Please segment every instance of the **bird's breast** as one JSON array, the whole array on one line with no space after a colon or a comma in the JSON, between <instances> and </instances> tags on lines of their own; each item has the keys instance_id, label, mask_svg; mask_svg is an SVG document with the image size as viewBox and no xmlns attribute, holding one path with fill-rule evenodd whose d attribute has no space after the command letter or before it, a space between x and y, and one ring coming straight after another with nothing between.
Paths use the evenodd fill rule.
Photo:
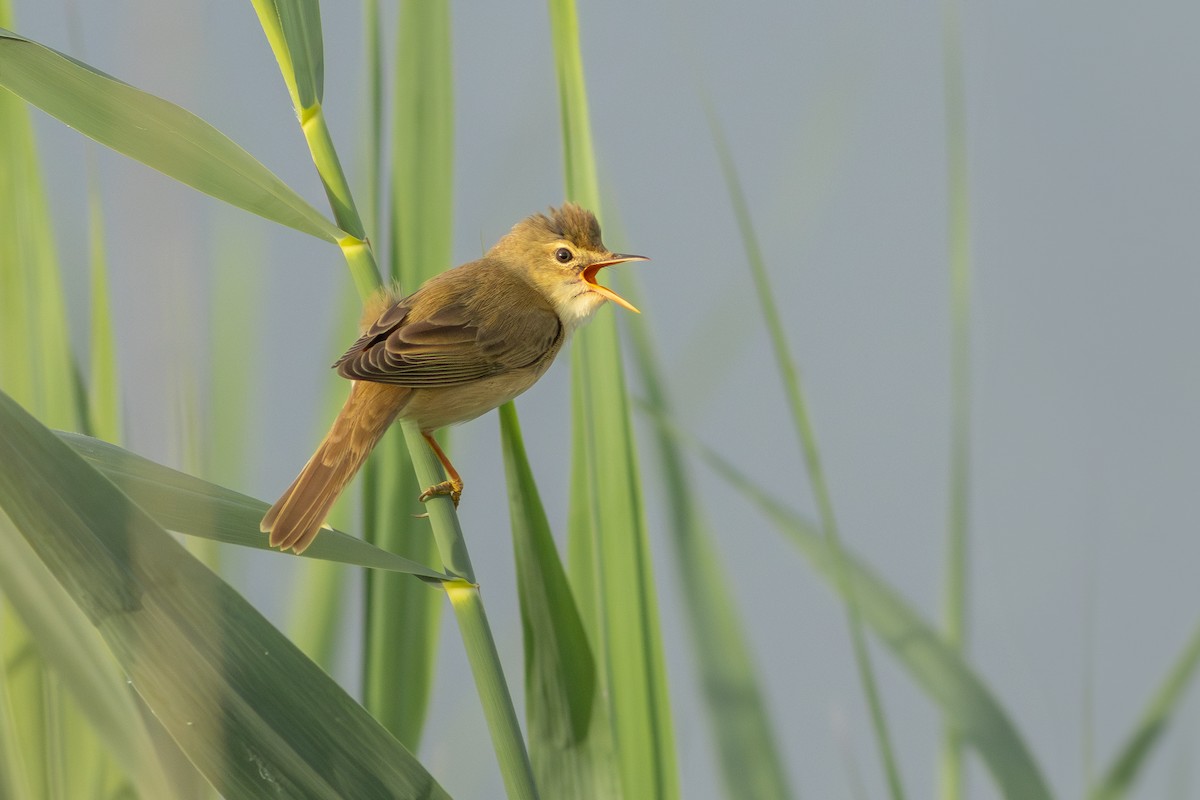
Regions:
<instances>
[{"instance_id":1,"label":"bird's breast","mask_svg":"<svg viewBox=\"0 0 1200 800\"><path fill-rule=\"evenodd\" d=\"M400 414L401 418L415 420L423 432L471 420L516 397L532 386L545 371L552 357L532 366L506 372L456 386L414 389L412 398Z\"/></svg>"}]
</instances>

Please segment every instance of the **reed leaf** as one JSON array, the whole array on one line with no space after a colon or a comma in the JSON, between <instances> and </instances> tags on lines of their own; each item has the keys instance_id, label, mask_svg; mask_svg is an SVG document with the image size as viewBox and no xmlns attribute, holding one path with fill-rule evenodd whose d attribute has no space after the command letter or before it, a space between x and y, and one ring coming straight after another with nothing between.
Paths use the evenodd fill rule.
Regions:
<instances>
[{"instance_id":1,"label":"reed leaf","mask_svg":"<svg viewBox=\"0 0 1200 800\"><path fill-rule=\"evenodd\" d=\"M16 707L11 699L9 655L5 650L0 649L0 797L22 800L34 797L27 773L25 761L20 745L20 740L29 731L18 731ZM10 643L15 640L27 646L29 642L24 630L17 631L10 614L10 604L6 601L0 608L0 642ZM2 520L0 526L8 522Z\"/></svg>"},{"instance_id":2,"label":"reed leaf","mask_svg":"<svg viewBox=\"0 0 1200 800\"><path fill-rule=\"evenodd\" d=\"M956 649L965 650L967 639L967 593L968 565L970 434L970 296L971 274L969 227L969 192L967 178L966 121L960 12L958 0L943 0L944 95L946 107L948 226L951 332L951 441L949 465L949 497L947 513L947 543L943 613L947 642ZM965 795L961 746L953 726L947 724L943 732L939 775L941 800L960 800Z\"/></svg>"},{"instance_id":3,"label":"reed leaf","mask_svg":"<svg viewBox=\"0 0 1200 800\"><path fill-rule=\"evenodd\" d=\"M777 366L807 469L812 493L817 505L823 534L832 559L847 613L852 647L890 794L893 800L903 800L905 794L873 668L863 632L853 583L841 565L843 547L813 428L809 417L798 370L790 354L780 315L731 153L716 116L710 107L709 120L718 157L746 252L746 256L770 338Z\"/></svg>"},{"instance_id":4,"label":"reed leaf","mask_svg":"<svg viewBox=\"0 0 1200 800\"><path fill-rule=\"evenodd\" d=\"M90 282L89 367L87 401L88 432L98 438L115 443L120 442L122 433L121 401L112 316L109 295L108 267L104 231L104 215L94 163L94 154L88 149L88 225Z\"/></svg>"},{"instance_id":5,"label":"reed leaf","mask_svg":"<svg viewBox=\"0 0 1200 800\"><path fill-rule=\"evenodd\" d=\"M1009 800L1050 800L1052 794L1018 730L984 682L942 636L884 580L849 551L840 554L863 620L961 735L964 744L977 750L1001 794ZM754 479L742 473L725 458L686 435L665 418L656 415L655 420L668 434L695 448L710 467L771 520L845 600L846 583L837 579L838 563L817 527L762 490Z\"/></svg>"},{"instance_id":6,"label":"reed leaf","mask_svg":"<svg viewBox=\"0 0 1200 800\"><path fill-rule=\"evenodd\" d=\"M62 281L28 106L7 92L0 92L0 191L0 384L35 412L47 425L75 429L82 421L78 413L79 381L70 345ZM0 87L11 81L7 33L0 27ZM37 342L37 358L33 358L28 348Z\"/></svg>"},{"instance_id":7,"label":"reed leaf","mask_svg":"<svg viewBox=\"0 0 1200 800\"><path fill-rule=\"evenodd\" d=\"M268 507L266 503L161 465L119 447L77 434L59 432L58 437L101 472L163 528L214 541L270 551L267 539L259 530L259 524ZM366 542L330 528L324 531L300 557L317 559L411 574L433 580L449 580L451 576L400 556L379 549Z\"/></svg>"},{"instance_id":8,"label":"reed leaf","mask_svg":"<svg viewBox=\"0 0 1200 800\"><path fill-rule=\"evenodd\" d=\"M70 349L66 307L49 209L28 105L10 92L0 91L0 226L0 387L16 396L45 423L68 428L78 428L86 421L81 412L82 390L77 367ZM67 757L57 748L63 744L62 737L50 735L61 729L51 714L54 679L34 645L32 633L14 617L8 598L0 602L0 624L5 627L0 656L8 662L0 677L6 681L9 701L2 710L13 730L13 781L32 797L44 797L63 785L53 769ZM0 3L0 26L10 24L11 12L7 3ZM96 752L94 738L85 755ZM0 60L0 82L5 71Z\"/></svg>"},{"instance_id":9,"label":"reed leaf","mask_svg":"<svg viewBox=\"0 0 1200 800\"><path fill-rule=\"evenodd\" d=\"M388 175L391 279L409 291L450 265L452 230L453 101L449 5L444 2L403 2L400 8L393 80L394 92L390 174L383 168L381 152L376 151L375 175ZM444 605L442 598L421 585L384 574L372 574L367 581L367 624L364 690L367 707L407 746L415 748L420 741L432 690L438 652L437 644ZM366 533L369 540L386 549L426 563L437 563L437 544L424 525L412 524L413 498L420 493L402 437L392 433L378 447L364 485L364 502L368 510ZM382 125L383 108L371 112Z\"/></svg>"},{"instance_id":10,"label":"reed leaf","mask_svg":"<svg viewBox=\"0 0 1200 800\"><path fill-rule=\"evenodd\" d=\"M1149 757L1160 741L1173 715L1182 703L1185 692L1194 679L1200 663L1200 625L1194 631L1179 657L1151 699L1140 720L1112 761L1100 780L1091 787L1088 794L1089 800L1121 800L1126 797Z\"/></svg>"},{"instance_id":11,"label":"reed leaf","mask_svg":"<svg viewBox=\"0 0 1200 800\"><path fill-rule=\"evenodd\" d=\"M341 689L227 585L196 561L139 507L4 394L0 393L0 504L13 525L0 528L10 548L18 531L100 632L133 685L189 757L223 795L239 797L447 797L443 790L415 759ZM313 735L334 726L338 735Z\"/></svg>"},{"instance_id":12,"label":"reed leaf","mask_svg":"<svg viewBox=\"0 0 1200 800\"><path fill-rule=\"evenodd\" d=\"M586 560L571 566L571 573L592 572L577 588L577 597L593 587L597 599L580 604L607 690L625 797L671 799L679 795L674 739L659 625L654 576L646 534L638 458L613 310L605 309L576 338L573 348L573 443L582 444L584 456L573 465L569 554ZM574 0L549 0L551 29L560 99L567 197L595 211L600 204Z\"/></svg>"},{"instance_id":13,"label":"reed leaf","mask_svg":"<svg viewBox=\"0 0 1200 800\"><path fill-rule=\"evenodd\" d=\"M251 0L278 63L296 109L308 109L320 104L323 98L324 78L324 57L319 5L318 0Z\"/></svg>"},{"instance_id":14,"label":"reed leaf","mask_svg":"<svg viewBox=\"0 0 1200 800\"><path fill-rule=\"evenodd\" d=\"M0 28L0 85L96 141L218 199L330 242L336 242L345 235L245 150L200 118L178 106L137 89L66 55Z\"/></svg>"},{"instance_id":15,"label":"reed leaf","mask_svg":"<svg viewBox=\"0 0 1200 800\"><path fill-rule=\"evenodd\" d=\"M144 797L175 797L181 793L164 772L147 725L158 725L151 717L144 717L134 694L129 690L124 675L114 661L102 637L30 547L13 529L7 518L0 517L1 538L7 541L6 557L0 560L0 586L46 662L52 666L59 683L68 690L100 738ZM82 772L77 759L73 759L72 768L65 773L77 776Z\"/></svg>"},{"instance_id":16,"label":"reed leaf","mask_svg":"<svg viewBox=\"0 0 1200 800\"><path fill-rule=\"evenodd\" d=\"M781 800L794 796L773 727L751 646L745 634L746 622L738 610L730 580L715 547L700 500L695 494L679 442L658 426L656 443L666 495L673 549L682 586L682 603L693 641L702 688L727 797L742 800ZM664 372L654 350L650 328L640 317L630 324L634 361L650 414L669 419L672 415L667 389L660 378Z\"/></svg>"},{"instance_id":17,"label":"reed leaf","mask_svg":"<svg viewBox=\"0 0 1200 800\"><path fill-rule=\"evenodd\" d=\"M530 754L539 787L543 795L564 800L619 797L620 783L607 708L600 694L595 660L550 529L526 455L515 406L510 402L500 408L501 436L505 463L525 653L526 715Z\"/></svg>"}]
</instances>

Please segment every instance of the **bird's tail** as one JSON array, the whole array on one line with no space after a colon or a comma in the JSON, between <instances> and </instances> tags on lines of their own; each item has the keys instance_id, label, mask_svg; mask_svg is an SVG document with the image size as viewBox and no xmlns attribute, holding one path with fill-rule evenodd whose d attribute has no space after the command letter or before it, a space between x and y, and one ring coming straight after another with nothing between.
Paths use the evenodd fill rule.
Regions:
<instances>
[{"instance_id":1,"label":"bird's tail","mask_svg":"<svg viewBox=\"0 0 1200 800\"><path fill-rule=\"evenodd\" d=\"M405 404L410 390L400 387L368 382L355 382L343 408L314 454L291 485L265 515L260 526L262 531L270 534L270 546L300 553L312 543L336 499L360 468L368 455Z\"/></svg>"}]
</instances>

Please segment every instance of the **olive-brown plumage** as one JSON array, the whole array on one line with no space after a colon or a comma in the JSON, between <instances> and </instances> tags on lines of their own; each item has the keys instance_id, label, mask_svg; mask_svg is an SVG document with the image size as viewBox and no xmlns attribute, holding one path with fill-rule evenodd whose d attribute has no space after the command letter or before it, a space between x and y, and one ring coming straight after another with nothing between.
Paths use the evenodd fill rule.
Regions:
<instances>
[{"instance_id":1,"label":"olive-brown plumage","mask_svg":"<svg viewBox=\"0 0 1200 800\"><path fill-rule=\"evenodd\" d=\"M608 299L637 311L594 279L602 267L644 257L615 254L604 248L595 216L570 202L548 215L536 214L521 221L480 259L436 275L409 296L399 299L392 292L381 291L369 300L364 310L360 337L334 365L340 375L353 381L349 397L332 427L298 477L263 518L261 526L272 546L301 552L314 540L331 507L391 423L398 418L414 420L446 469L448 480L428 488L419 499L448 493L457 505L463 482L431 435L438 428L475 418L524 392L545 372L570 334Z\"/></svg>"}]
</instances>

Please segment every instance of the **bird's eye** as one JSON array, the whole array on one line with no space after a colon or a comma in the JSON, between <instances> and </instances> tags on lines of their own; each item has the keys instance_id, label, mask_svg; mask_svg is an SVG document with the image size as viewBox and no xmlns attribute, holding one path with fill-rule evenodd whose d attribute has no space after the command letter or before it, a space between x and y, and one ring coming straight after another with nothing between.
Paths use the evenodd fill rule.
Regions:
<instances>
[{"instance_id":1,"label":"bird's eye","mask_svg":"<svg viewBox=\"0 0 1200 800\"><path fill-rule=\"evenodd\" d=\"M573 253L568 248L560 247L555 251L555 257L560 264L565 264L571 261L573 257Z\"/></svg>"}]
</instances>

